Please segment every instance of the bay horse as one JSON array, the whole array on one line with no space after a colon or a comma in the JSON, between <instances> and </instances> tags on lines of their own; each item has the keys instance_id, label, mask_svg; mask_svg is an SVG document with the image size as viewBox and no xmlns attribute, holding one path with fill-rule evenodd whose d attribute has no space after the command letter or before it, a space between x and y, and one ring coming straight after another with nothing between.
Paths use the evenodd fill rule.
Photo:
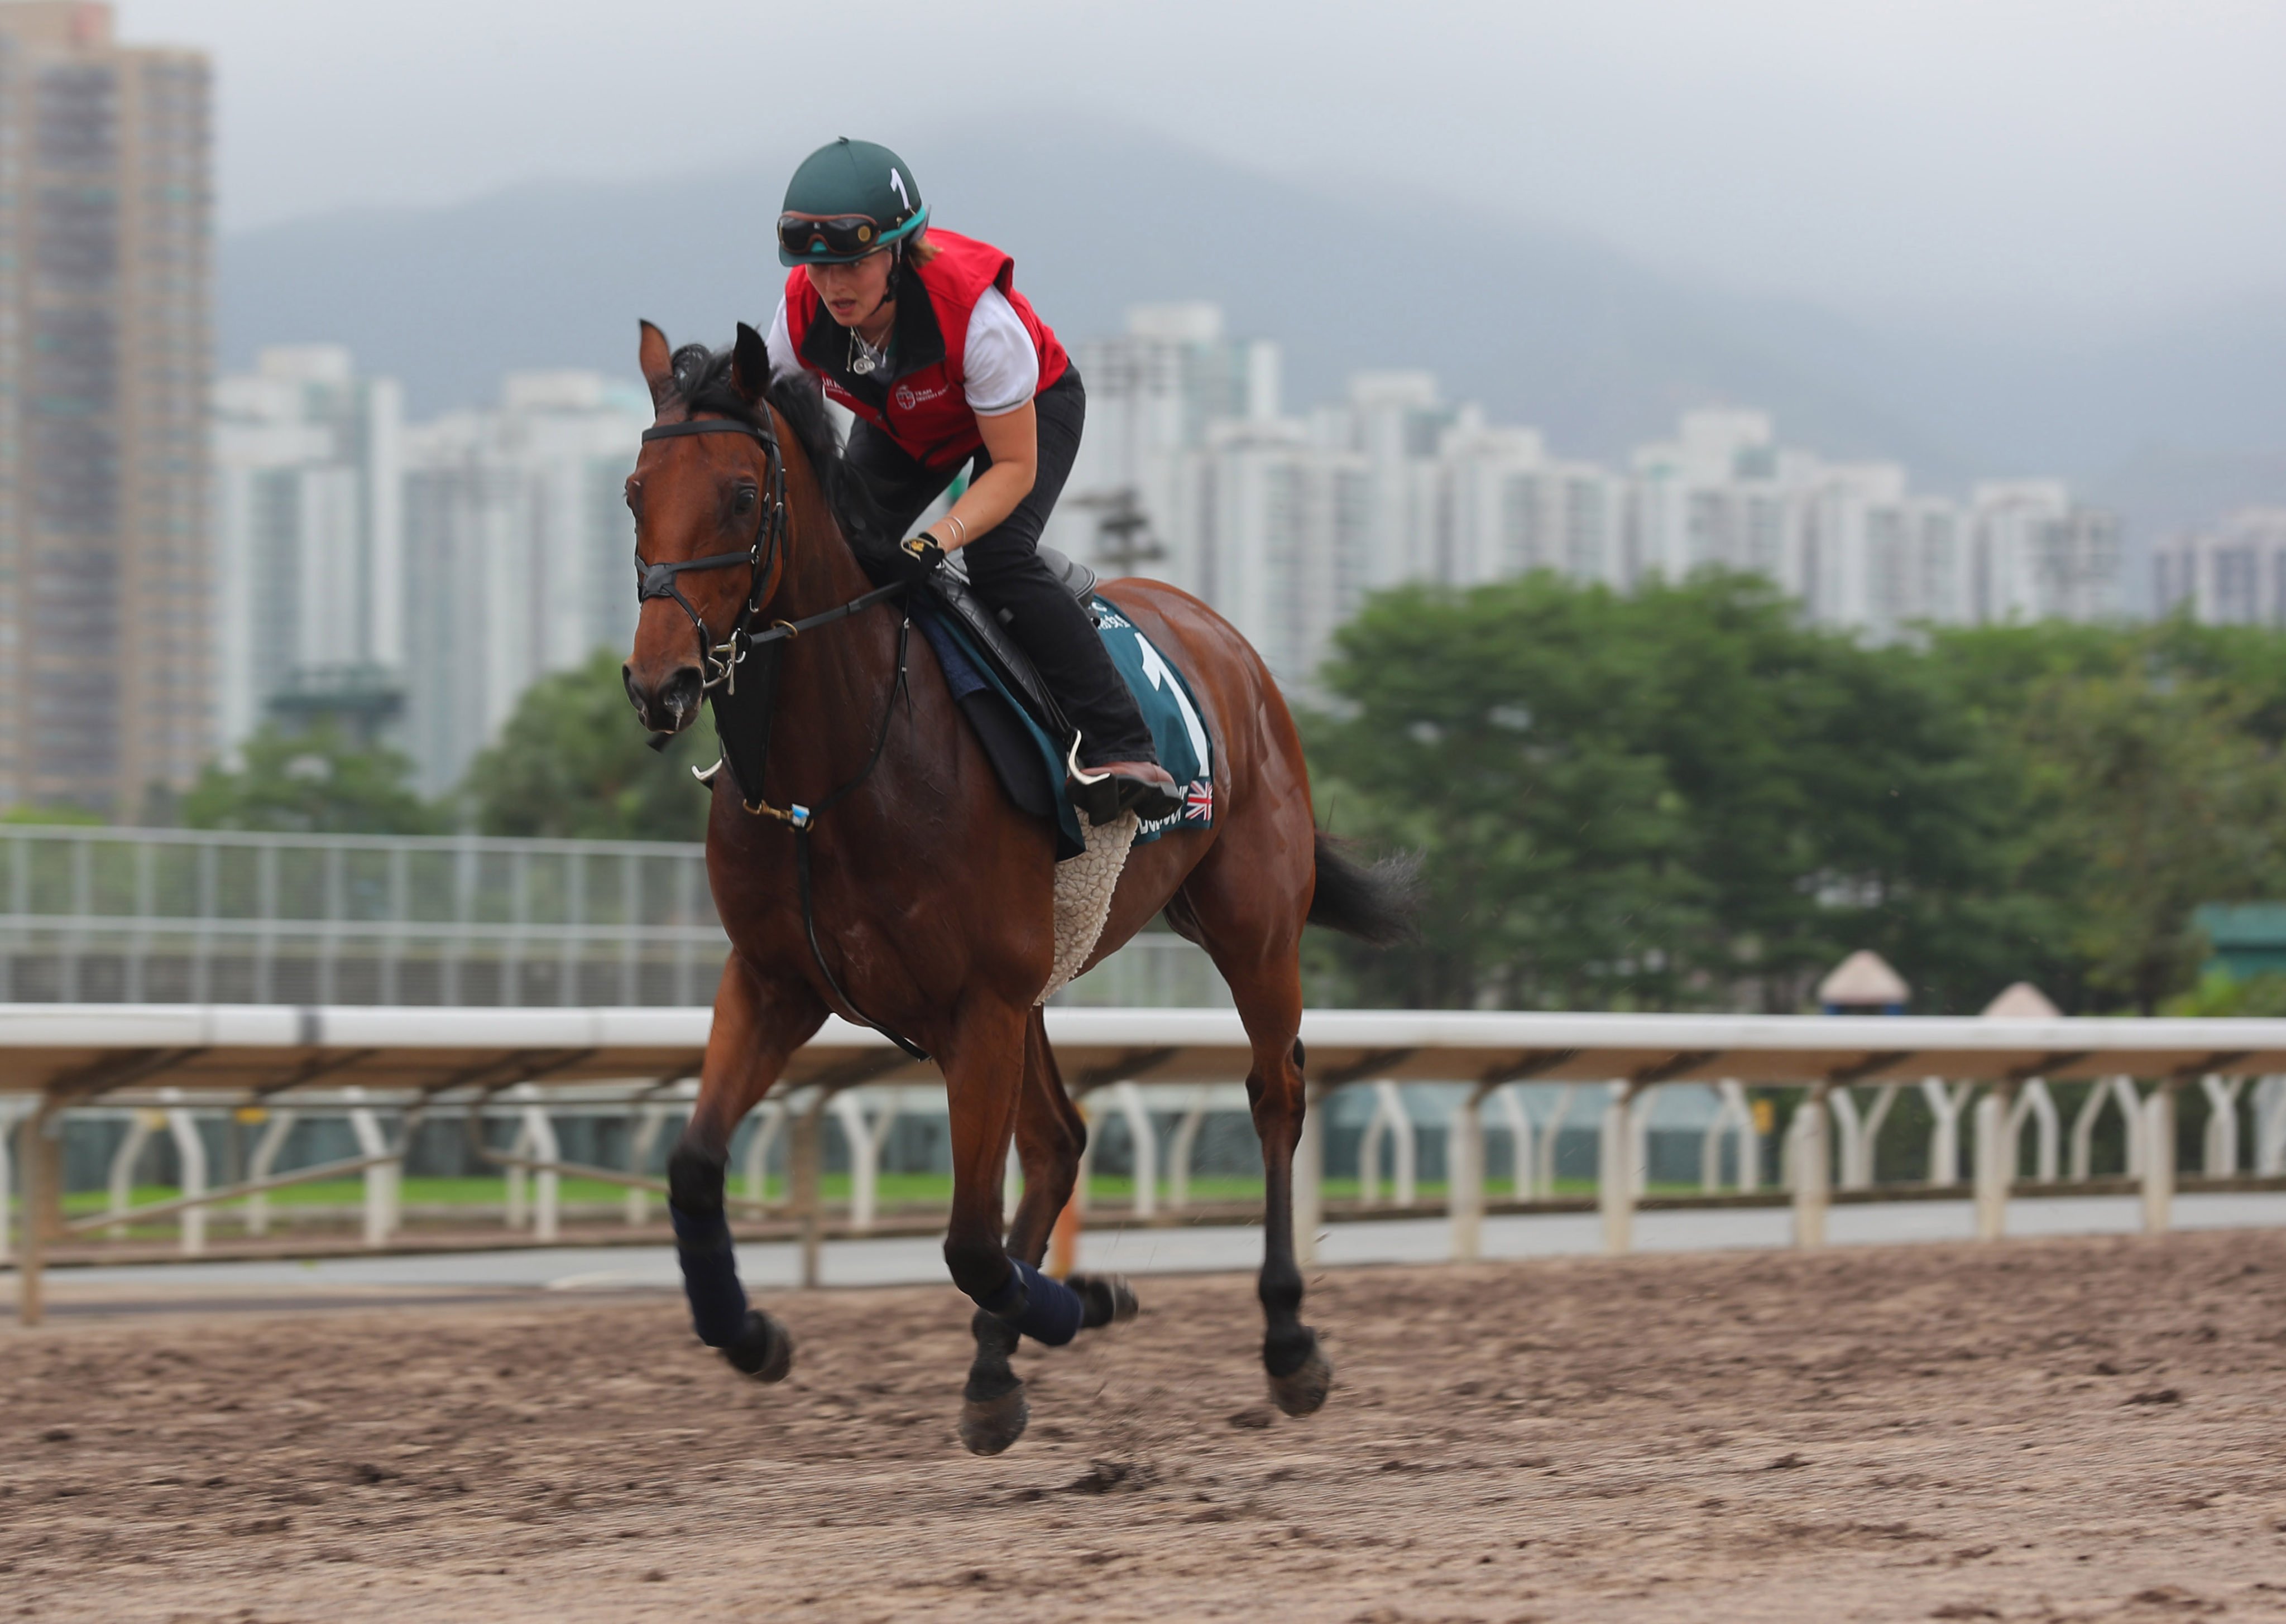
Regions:
<instances>
[{"instance_id":1,"label":"bay horse","mask_svg":"<svg viewBox=\"0 0 2286 1624\"><path fill-rule=\"evenodd\" d=\"M776 639L776 702L758 804L745 804L729 772L715 774L706 843L709 884L732 948L718 989L696 1108L669 1160L670 1208L696 1331L741 1370L766 1382L784 1377L792 1351L785 1327L748 1304L736 1274L722 1198L730 1135L831 1012L878 1025L941 1067L948 1092L954 1190L943 1252L953 1282L977 1306L959 1433L972 1451L997 1454L1022 1433L1028 1408L1008 1359L1021 1334L1052 1345L1135 1310L1131 1291L1116 1277L1051 1278L1039 1271L1054 1222L1073 1191L1085 1134L1035 1005L1052 970L1053 827L1015 808L954 700L926 639L914 639L900 587L876 588L850 543L871 519L815 387L799 376L773 381L762 339L744 323L729 352L672 349L658 327L642 324L638 359L656 410L626 492L635 518L640 615L624 686L647 727L680 732L762 642ZM1291 1213L1291 1164L1305 1110L1299 942L1305 920L1381 943L1410 932L1410 876L1401 860L1368 867L1344 857L1315 827L1302 745L1287 705L1257 652L1213 610L1171 585L1137 577L1105 590L1185 675L1211 741L1215 818L1132 850L1091 961L1124 943L1156 914L1207 952L1229 986L1252 1050L1247 1087L1265 1167L1264 1363L1273 1400L1290 1416L1320 1408L1332 1373L1302 1310ZM1001 1190L1012 1134L1023 1173L1023 1196L1004 1236Z\"/></svg>"}]
</instances>

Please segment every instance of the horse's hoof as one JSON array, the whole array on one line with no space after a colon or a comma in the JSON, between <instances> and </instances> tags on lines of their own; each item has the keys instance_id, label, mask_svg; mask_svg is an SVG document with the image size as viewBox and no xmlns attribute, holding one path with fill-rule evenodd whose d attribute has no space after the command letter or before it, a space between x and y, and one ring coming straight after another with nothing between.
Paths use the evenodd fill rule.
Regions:
<instances>
[{"instance_id":1,"label":"horse's hoof","mask_svg":"<svg viewBox=\"0 0 2286 1624\"><path fill-rule=\"evenodd\" d=\"M981 1455L994 1455L1005 1451L1021 1437L1029 1423L1029 1406L1021 1383L994 1399L965 1400L958 1426L960 1440L970 1452Z\"/></svg>"},{"instance_id":2,"label":"horse's hoof","mask_svg":"<svg viewBox=\"0 0 2286 1624\"><path fill-rule=\"evenodd\" d=\"M793 1342L784 1325L759 1309L749 1309L738 1339L721 1349L724 1359L734 1368L761 1383L773 1384L784 1379L790 1370L793 1353Z\"/></svg>"},{"instance_id":3,"label":"horse's hoof","mask_svg":"<svg viewBox=\"0 0 2286 1624\"><path fill-rule=\"evenodd\" d=\"M1329 1393L1333 1371L1318 1344L1314 1334L1305 1330L1308 1339L1306 1354L1298 1366L1282 1374L1273 1369L1267 1371L1270 1393L1280 1410L1290 1416L1303 1416L1313 1414L1322 1407Z\"/></svg>"},{"instance_id":4,"label":"horse's hoof","mask_svg":"<svg viewBox=\"0 0 2286 1624\"><path fill-rule=\"evenodd\" d=\"M1126 1277L1119 1275L1074 1274L1067 1278L1065 1283L1082 1297L1084 1304L1083 1329L1091 1329L1134 1318L1139 1311L1139 1301Z\"/></svg>"}]
</instances>

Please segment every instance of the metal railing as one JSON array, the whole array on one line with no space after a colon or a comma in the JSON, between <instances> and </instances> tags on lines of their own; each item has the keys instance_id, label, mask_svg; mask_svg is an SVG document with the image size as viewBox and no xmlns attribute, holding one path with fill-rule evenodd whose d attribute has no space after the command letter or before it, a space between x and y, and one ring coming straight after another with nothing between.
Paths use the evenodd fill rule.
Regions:
<instances>
[{"instance_id":1,"label":"metal railing","mask_svg":"<svg viewBox=\"0 0 2286 1624\"><path fill-rule=\"evenodd\" d=\"M564 1007L705 1005L712 1002L728 945L712 903L701 843L329 835L0 825L0 1002L77 1002ZM1227 1006L1228 994L1203 953L1178 936L1142 936L1056 998L1083 1005Z\"/></svg>"},{"instance_id":2,"label":"metal railing","mask_svg":"<svg viewBox=\"0 0 2286 1624\"><path fill-rule=\"evenodd\" d=\"M710 1002L727 948L696 843L311 835L32 826L0 829L0 1001L470 1005L687 1005Z\"/></svg>"}]
</instances>

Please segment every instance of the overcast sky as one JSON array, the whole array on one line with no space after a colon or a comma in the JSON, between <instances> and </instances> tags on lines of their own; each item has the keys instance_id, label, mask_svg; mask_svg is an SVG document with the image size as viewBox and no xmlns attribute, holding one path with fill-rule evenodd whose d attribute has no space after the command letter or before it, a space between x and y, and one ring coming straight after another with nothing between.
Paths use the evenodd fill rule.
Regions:
<instances>
[{"instance_id":1,"label":"overcast sky","mask_svg":"<svg viewBox=\"0 0 2286 1624\"><path fill-rule=\"evenodd\" d=\"M1072 111L1143 125L1275 172L1432 194L1420 218L1424 272L1440 279L1466 260L1470 216L1451 197L1601 238L1658 263L1856 309L1972 304L2110 320L2141 319L2222 299L2285 296L2286 5L2269 0L1593 0L1552 6L1500 0L1150 0L1146 4L706 0L121 0L127 38L203 45L218 63L221 203L226 229L348 207L458 200L518 180L706 169L848 133L918 144L947 122L1024 120L1046 141Z\"/></svg>"}]
</instances>

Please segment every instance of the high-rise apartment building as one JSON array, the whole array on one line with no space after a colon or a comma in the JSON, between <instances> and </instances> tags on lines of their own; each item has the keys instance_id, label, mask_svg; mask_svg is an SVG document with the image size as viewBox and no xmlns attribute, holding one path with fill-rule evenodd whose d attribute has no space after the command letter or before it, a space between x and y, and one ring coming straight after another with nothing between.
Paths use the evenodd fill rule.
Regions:
<instances>
[{"instance_id":1,"label":"high-rise apartment building","mask_svg":"<svg viewBox=\"0 0 2286 1624\"><path fill-rule=\"evenodd\" d=\"M117 45L109 5L38 0L0 6L0 802L68 803L131 816L154 785L182 785L193 775L214 740L207 431L211 357L210 72L197 51Z\"/></svg>"},{"instance_id":2,"label":"high-rise apartment building","mask_svg":"<svg viewBox=\"0 0 2286 1624\"><path fill-rule=\"evenodd\" d=\"M1297 420L1279 415L1275 390L1248 381L1275 378L1274 349L1229 341L1212 306L1171 306L1136 310L1123 338L1075 347L1092 393L1088 443L1067 493L1122 484L1136 496L1135 526L1154 545L1133 567L1200 594L1252 639L1282 682L1306 697L1337 629L1374 590L1409 581L1465 588L1544 569L1620 590L1713 567L1763 575L1800 602L1809 620L1887 641L1919 625L2046 618L2101 619L2118 613L2119 530L2117 516L2079 502L2057 481L1981 484L1968 502L1911 490L1904 468L1891 462L1837 463L1780 443L1767 412L1723 406L1684 412L1673 438L1637 448L1623 472L1552 455L1534 429L1491 424L1477 406L1446 403L1428 372L1358 373L1342 400ZM2243 544L2227 557L2209 545L2210 593L2237 601L2255 591ZM1084 518L1058 519L1071 550L1089 557Z\"/></svg>"},{"instance_id":3,"label":"high-rise apartment building","mask_svg":"<svg viewBox=\"0 0 2286 1624\"><path fill-rule=\"evenodd\" d=\"M1044 539L1114 574L1141 573L1203 592L1207 561L1198 550L1199 532L1181 519L1184 459L1203 447L1217 424L1270 422L1279 417L1280 358L1273 343L1227 338L1221 310L1210 303L1140 306L1128 311L1126 331L1117 337L1076 342L1072 352L1088 394L1087 428L1060 502Z\"/></svg>"},{"instance_id":4,"label":"high-rise apartment building","mask_svg":"<svg viewBox=\"0 0 2286 1624\"><path fill-rule=\"evenodd\" d=\"M264 722L318 710L369 736L397 720L404 698L403 416L401 390L393 380L359 375L349 350L332 344L264 349L252 373L222 378L216 389L215 457L216 647L220 743L233 747Z\"/></svg>"},{"instance_id":5,"label":"high-rise apartment building","mask_svg":"<svg viewBox=\"0 0 2286 1624\"><path fill-rule=\"evenodd\" d=\"M2195 620L2211 624L2244 624L2286 628L2286 508L2249 507L2232 513L2212 527L2178 532L2154 549L2155 602L2162 614L2187 607Z\"/></svg>"},{"instance_id":6,"label":"high-rise apartment building","mask_svg":"<svg viewBox=\"0 0 2286 1624\"><path fill-rule=\"evenodd\" d=\"M406 504L407 711L405 740L424 793L439 793L458 781L475 755L496 737L526 688L542 676L579 664L600 647L629 648L635 623L634 525L623 492L653 409L638 387L617 387L597 373L564 372L509 374L497 410L454 412L407 431Z\"/></svg>"}]
</instances>

